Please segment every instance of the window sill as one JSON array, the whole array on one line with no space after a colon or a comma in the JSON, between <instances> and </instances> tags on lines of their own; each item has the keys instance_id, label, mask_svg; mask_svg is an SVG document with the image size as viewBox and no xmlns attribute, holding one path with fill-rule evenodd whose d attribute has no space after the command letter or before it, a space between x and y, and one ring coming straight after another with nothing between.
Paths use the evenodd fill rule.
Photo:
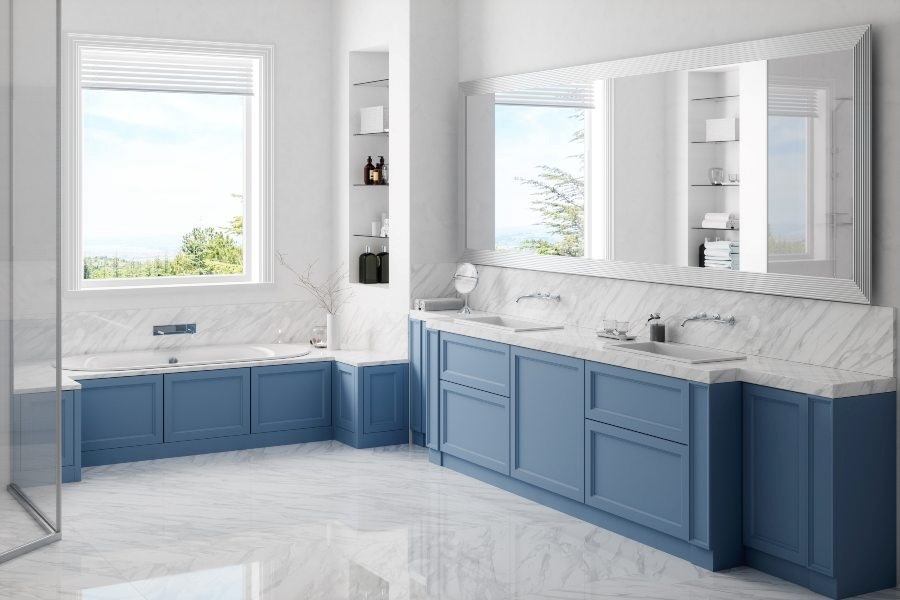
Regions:
<instances>
[{"instance_id":1,"label":"window sill","mask_svg":"<svg viewBox=\"0 0 900 600\"><path fill-rule=\"evenodd\" d=\"M243 291L268 290L275 287L274 282L267 282L232 281L228 282L206 283L178 283L158 285L115 286L103 287L91 287L74 290L67 290L63 292L63 298L79 298L109 296L147 295L160 295L189 292L189 293L220 292L228 290Z\"/></svg>"}]
</instances>

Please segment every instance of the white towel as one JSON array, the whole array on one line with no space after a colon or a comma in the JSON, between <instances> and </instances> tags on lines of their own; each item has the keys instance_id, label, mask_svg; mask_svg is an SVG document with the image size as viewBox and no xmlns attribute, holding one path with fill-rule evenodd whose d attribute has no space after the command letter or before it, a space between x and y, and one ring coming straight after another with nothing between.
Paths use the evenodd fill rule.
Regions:
<instances>
[{"instance_id":1,"label":"white towel","mask_svg":"<svg viewBox=\"0 0 900 600\"><path fill-rule=\"evenodd\" d=\"M459 298L432 298L428 299L414 299L414 309L418 310L431 311L456 310L462 308L464 304L463 300Z\"/></svg>"},{"instance_id":2,"label":"white towel","mask_svg":"<svg viewBox=\"0 0 900 600\"><path fill-rule=\"evenodd\" d=\"M720 221L739 220L739 218L732 213L705 213L703 219L713 221Z\"/></svg>"},{"instance_id":3,"label":"white towel","mask_svg":"<svg viewBox=\"0 0 900 600\"><path fill-rule=\"evenodd\" d=\"M731 264L721 264L711 263L707 262L704 267L715 270L738 270L738 268Z\"/></svg>"},{"instance_id":4,"label":"white towel","mask_svg":"<svg viewBox=\"0 0 900 600\"><path fill-rule=\"evenodd\" d=\"M736 240L717 240L715 241L706 241L704 245L706 249L707 248L739 248L740 242Z\"/></svg>"},{"instance_id":5,"label":"white towel","mask_svg":"<svg viewBox=\"0 0 900 600\"><path fill-rule=\"evenodd\" d=\"M701 223L701 228L714 229L731 229L735 230L739 229L739 221L733 220L722 221L716 220L710 220L704 219Z\"/></svg>"}]
</instances>

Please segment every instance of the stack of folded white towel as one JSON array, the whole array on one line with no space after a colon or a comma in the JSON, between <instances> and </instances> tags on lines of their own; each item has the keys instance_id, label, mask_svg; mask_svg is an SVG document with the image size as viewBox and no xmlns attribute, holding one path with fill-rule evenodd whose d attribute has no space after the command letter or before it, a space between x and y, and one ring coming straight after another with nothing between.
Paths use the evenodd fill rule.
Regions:
<instances>
[{"instance_id":1,"label":"stack of folded white towel","mask_svg":"<svg viewBox=\"0 0 900 600\"><path fill-rule=\"evenodd\" d=\"M718 229L739 229L739 217L738 217L731 213L706 213L702 221L701 228Z\"/></svg>"},{"instance_id":2,"label":"stack of folded white towel","mask_svg":"<svg viewBox=\"0 0 900 600\"><path fill-rule=\"evenodd\" d=\"M739 253L739 241L718 240L720 241L707 241L704 245L704 263L706 268L725 270L740 270Z\"/></svg>"}]
</instances>

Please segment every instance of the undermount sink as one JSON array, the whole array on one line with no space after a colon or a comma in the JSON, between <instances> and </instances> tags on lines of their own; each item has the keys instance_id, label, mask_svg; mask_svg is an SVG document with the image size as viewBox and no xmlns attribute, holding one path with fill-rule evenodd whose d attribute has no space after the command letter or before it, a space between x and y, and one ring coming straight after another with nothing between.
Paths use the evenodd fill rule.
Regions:
<instances>
[{"instance_id":1,"label":"undermount sink","mask_svg":"<svg viewBox=\"0 0 900 600\"><path fill-rule=\"evenodd\" d=\"M511 332L523 332L553 330L564 329L562 325L551 324L497 315L487 315L483 316L474 316L463 318L458 318L454 321L459 323L504 330Z\"/></svg>"},{"instance_id":2,"label":"undermount sink","mask_svg":"<svg viewBox=\"0 0 900 600\"><path fill-rule=\"evenodd\" d=\"M716 350L681 344L647 341L649 342L626 342L606 345L608 348L651 357L691 364L696 364L746 359L745 355L731 352Z\"/></svg>"}]
</instances>

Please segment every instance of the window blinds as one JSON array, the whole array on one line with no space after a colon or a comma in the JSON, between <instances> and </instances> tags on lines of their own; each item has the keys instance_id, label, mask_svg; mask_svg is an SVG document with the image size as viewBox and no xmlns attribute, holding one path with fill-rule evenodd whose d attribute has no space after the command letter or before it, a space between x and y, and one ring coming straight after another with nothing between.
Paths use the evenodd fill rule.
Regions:
<instances>
[{"instance_id":1,"label":"window blinds","mask_svg":"<svg viewBox=\"0 0 900 600\"><path fill-rule=\"evenodd\" d=\"M592 84L570 84L557 86L510 92L500 92L495 94L495 103L502 105L513 105L580 108L589 109L594 108L594 93Z\"/></svg>"},{"instance_id":2,"label":"window blinds","mask_svg":"<svg viewBox=\"0 0 900 600\"><path fill-rule=\"evenodd\" d=\"M773 116L800 117L814 118L818 117L820 108L819 104L820 90L816 88L795 86L777 85L770 84L768 90L768 115Z\"/></svg>"},{"instance_id":3,"label":"window blinds","mask_svg":"<svg viewBox=\"0 0 900 600\"><path fill-rule=\"evenodd\" d=\"M80 57L80 84L82 88L124 90L211 93L242 95L254 95L260 66L258 58L206 53L153 51L86 47L82 49Z\"/></svg>"}]
</instances>

